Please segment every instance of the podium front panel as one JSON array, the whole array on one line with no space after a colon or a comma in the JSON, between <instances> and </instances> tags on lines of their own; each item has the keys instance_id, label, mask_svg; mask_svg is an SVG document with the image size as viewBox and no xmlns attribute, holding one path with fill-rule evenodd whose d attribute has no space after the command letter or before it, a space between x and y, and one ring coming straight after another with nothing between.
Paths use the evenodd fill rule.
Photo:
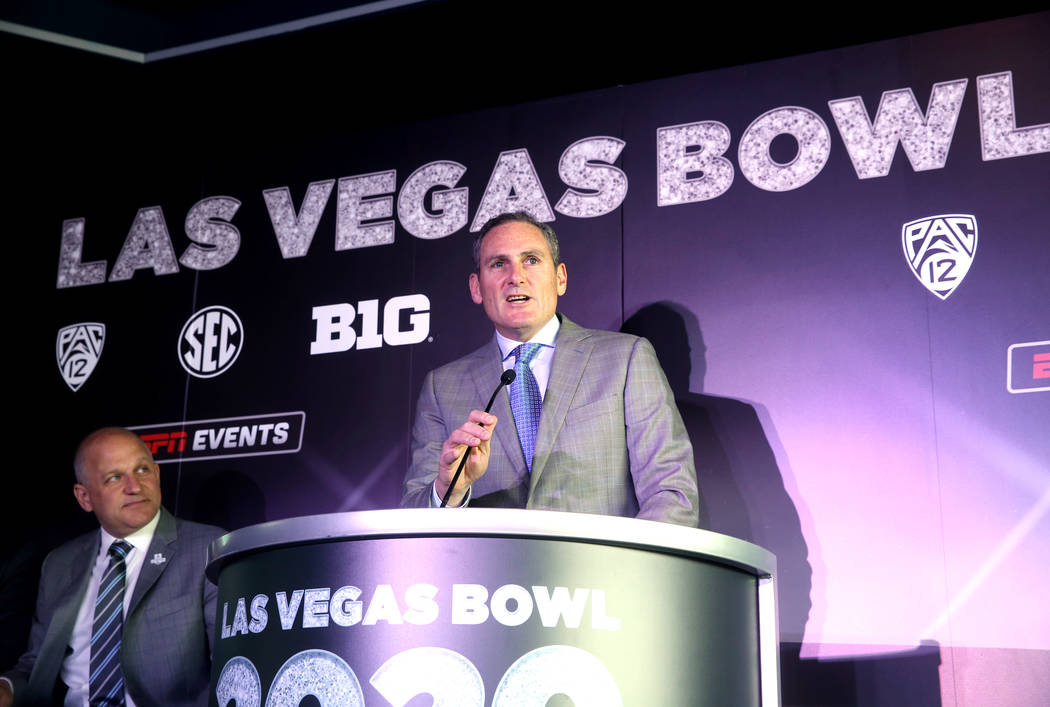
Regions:
<instances>
[{"instance_id":1,"label":"podium front panel","mask_svg":"<svg viewBox=\"0 0 1050 707\"><path fill-rule=\"evenodd\" d=\"M431 694L435 705L545 705L549 704L600 705L761 705L758 580L754 571L674 548L657 548L571 534L539 537L480 529L468 532L436 528L431 533L388 536L386 532L259 543L261 547L212 551L222 557L213 674L213 704L297 704L308 694L326 704L423 705ZM656 534L703 533L642 521L628 521Z\"/></svg>"}]
</instances>

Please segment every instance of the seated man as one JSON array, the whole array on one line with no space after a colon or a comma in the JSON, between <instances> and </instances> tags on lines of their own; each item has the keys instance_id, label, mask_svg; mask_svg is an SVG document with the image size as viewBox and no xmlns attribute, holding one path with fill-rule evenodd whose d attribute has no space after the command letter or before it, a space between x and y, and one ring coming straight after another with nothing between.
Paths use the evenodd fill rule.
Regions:
<instances>
[{"instance_id":1,"label":"seated man","mask_svg":"<svg viewBox=\"0 0 1050 707\"><path fill-rule=\"evenodd\" d=\"M204 578L207 547L223 530L176 519L162 507L158 466L140 437L123 428L104 428L89 435L78 447L74 463L76 478L74 495L83 509L94 513L101 527L54 550L44 562L28 649L15 667L0 679L0 707L16 704L115 705L204 705L208 702L213 629L216 612L216 587Z\"/></svg>"},{"instance_id":2,"label":"seated man","mask_svg":"<svg viewBox=\"0 0 1050 707\"><path fill-rule=\"evenodd\" d=\"M402 507L439 506L463 455L470 454L462 476L451 491L448 504L574 511L641 518L698 527L698 495L692 449L671 391L651 345L644 339L621 333L583 329L556 311L558 297L566 292L567 274L553 229L523 212L499 215L484 226L474 241L475 271L468 277L471 296L495 325L495 339L477 351L427 374L420 394L413 431L411 464L404 483ZM513 368L517 375L507 394L499 394L491 415L478 409L491 394L504 370Z\"/></svg>"}]
</instances>

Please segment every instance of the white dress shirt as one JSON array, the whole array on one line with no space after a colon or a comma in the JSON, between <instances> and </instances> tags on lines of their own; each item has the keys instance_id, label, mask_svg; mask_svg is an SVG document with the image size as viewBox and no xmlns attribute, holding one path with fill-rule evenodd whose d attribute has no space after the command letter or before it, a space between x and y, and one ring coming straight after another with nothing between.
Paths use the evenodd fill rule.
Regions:
<instances>
[{"instance_id":1,"label":"white dress shirt","mask_svg":"<svg viewBox=\"0 0 1050 707\"><path fill-rule=\"evenodd\" d=\"M90 645L95 605L100 581L109 563L109 547L117 539L100 527L101 540L99 553L95 560L91 578L77 616L70 642L72 651L63 661L60 673L61 679L69 687L64 703L66 707L86 707L89 701ZM125 559L126 573L124 600L124 612L125 618L147 552L160 518L160 511L143 527L124 538L132 547ZM125 704L129 707L135 707L134 702L127 693L125 681Z\"/></svg>"},{"instance_id":2,"label":"white dress shirt","mask_svg":"<svg viewBox=\"0 0 1050 707\"><path fill-rule=\"evenodd\" d=\"M497 331L496 333L497 343L500 349L504 370L514 369L516 361L511 355L516 347L524 343L536 343L544 345L528 365L537 383L542 401L549 380L555 349L555 341L561 324L556 315L527 342L521 342L505 337Z\"/></svg>"}]
</instances>

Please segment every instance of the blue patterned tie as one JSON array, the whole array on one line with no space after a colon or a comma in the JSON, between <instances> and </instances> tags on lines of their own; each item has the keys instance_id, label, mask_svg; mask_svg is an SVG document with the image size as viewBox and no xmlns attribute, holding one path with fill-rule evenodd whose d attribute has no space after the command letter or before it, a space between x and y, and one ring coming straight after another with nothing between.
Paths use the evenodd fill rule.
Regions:
<instances>
[{"instance_id":1,"label":"blue patterned tie","mask_svg":"<svg viewBox=\"0 0 1050 707\"><path fill-rule=\"evenodd\" d=\"M511 407L524 457L530 472L533 460L536 436L541 412L542 402L537 382L530 368L529 364L542 348L542 344L526 343L518 346L512 353L515 357L515 368L516 377L509 390Z\"/></svg>"},{"instance_id":2,"label":"blue patterned tie","mask_svg":"<svg viewBox=\"0 0 1050 707\"><path fill-rule=\"evenodd\" d=\"M109 549L110 561L99 585L95 606L91 640L89 685L91 706L124 705L124 684L119 653L121 648L126 568L125 559L132 546L124 540L114 540Z\"/></svg>"}]
</instances>

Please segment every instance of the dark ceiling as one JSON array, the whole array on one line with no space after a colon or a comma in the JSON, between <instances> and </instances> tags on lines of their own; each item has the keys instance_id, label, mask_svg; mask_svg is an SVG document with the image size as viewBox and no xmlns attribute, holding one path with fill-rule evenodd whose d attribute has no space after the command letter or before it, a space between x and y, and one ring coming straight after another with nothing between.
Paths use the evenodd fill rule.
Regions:
<instances>
[{"instance_id":1,"label":"dark ceiling","mask_svg":"<svg viewBox=\"0 0 1050 707\"><path fill-rule=\"evenodd\" d=\"M298 0L294 2L262 2L251 0L185 0L181 2L137 0L6 0L0 8L0 20L8 24L0 28L14 33L140 63L147 63L315 27L334 24L421 4L427 0Z\"/></svg>"},{"instance_id":2,"label":"dark ceiling","mask_svg":"<svg viewBox=\"0 0 1050 707\"><path fill-rule=\"evenodd\" d=\"M299 0L293 3L268 0L5 0L0 6L0 61L17 69L14 80L29 83L28 95L71 84L77 91L101 74L110 82L160 86L170 94L207 85L229 104L253 100L269 91L317 99L317 110L334 110L344 94L369 107L345 118L353 127L420 119L875 41L1021 14L1031 9L1014 3L918 9L914 3L864 3L826 7L789 3L768 5L699 3L692 5L646 2L623 5L543 1L510 3L478 0ZM273 102L273 110L290 118L305 105Z\"/></svg>"}]
</instances>

